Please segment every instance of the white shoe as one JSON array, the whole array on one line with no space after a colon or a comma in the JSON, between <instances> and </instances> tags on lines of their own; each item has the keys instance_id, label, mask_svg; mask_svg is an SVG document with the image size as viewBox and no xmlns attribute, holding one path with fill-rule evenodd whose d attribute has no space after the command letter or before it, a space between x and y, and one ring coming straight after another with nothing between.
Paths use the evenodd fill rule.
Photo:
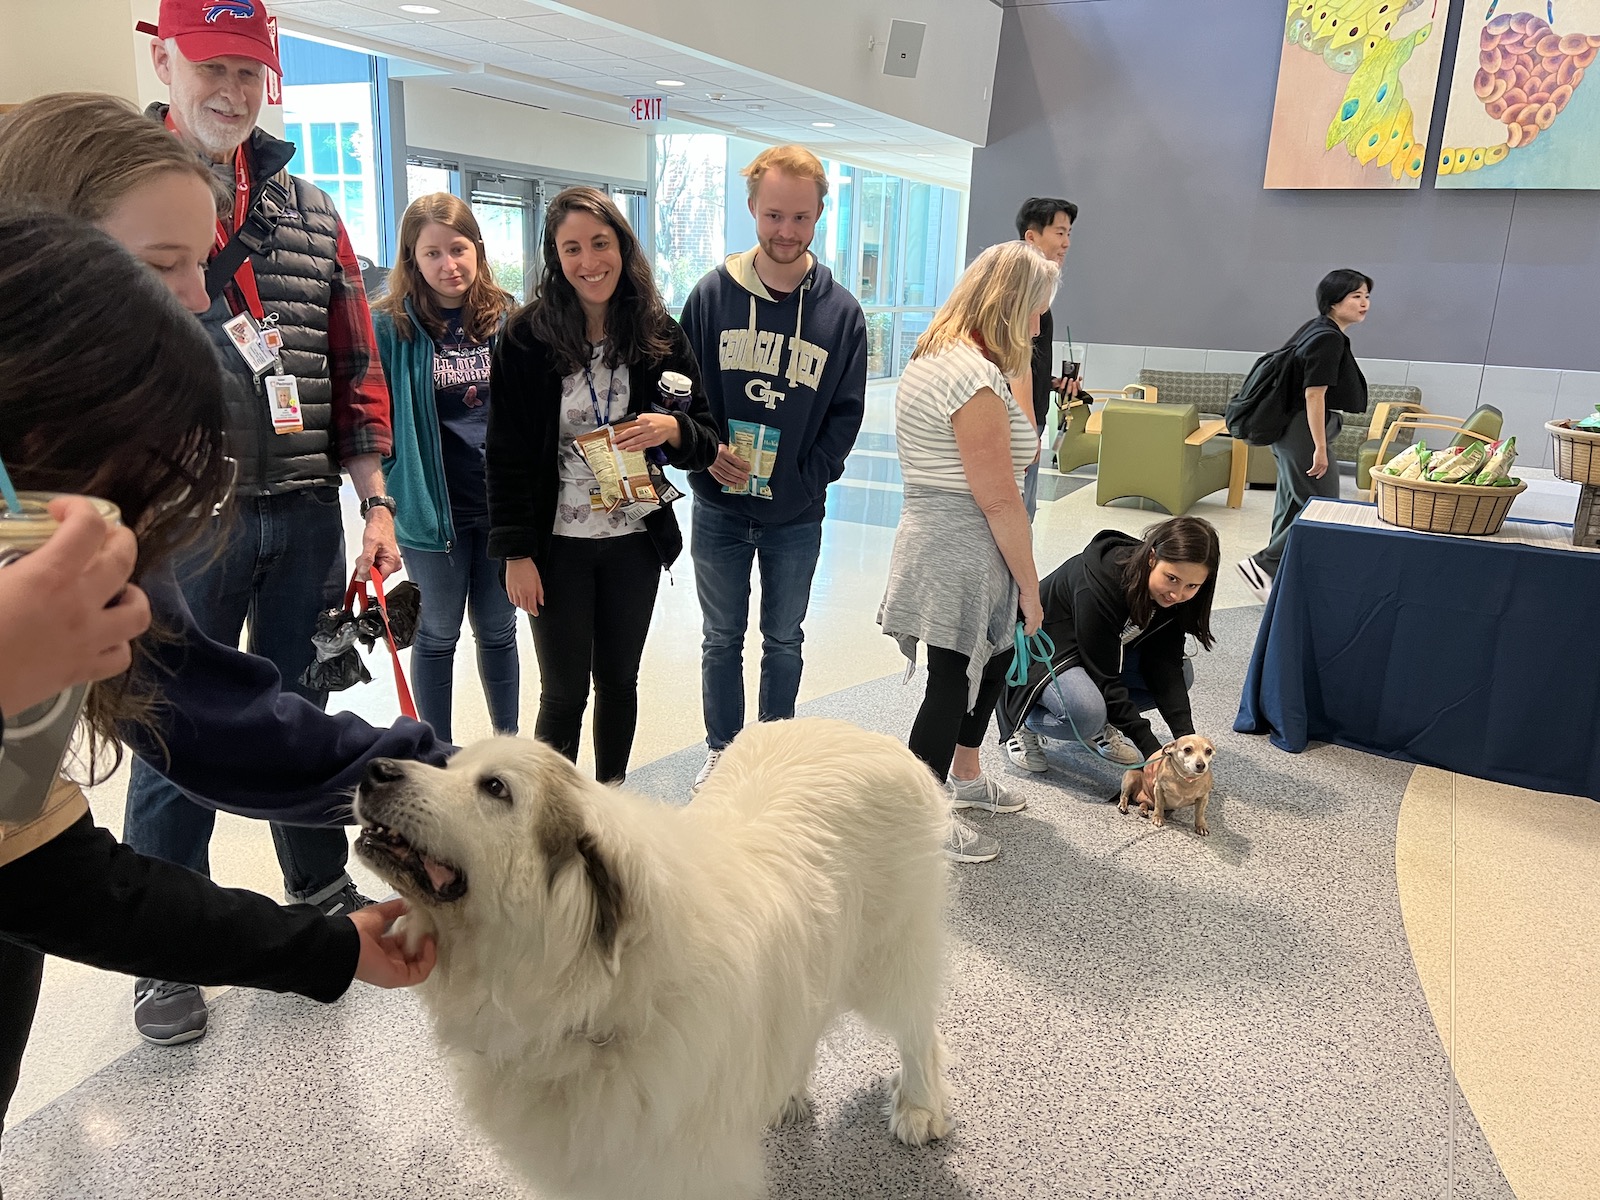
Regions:
<instances>
[{"instance_id":1,"label":"white shoe","mask_svg":"<svg viewBox=\"0 0 1600 1200\"><path fill-rule=\"evenodd\" d=\"M1090 739L1091 743L1102 757L1110 761L1126 766L1142 763L1144 756L1131 741L1114 726L1108 723L1101 732Z\"/></svg>"},{"instance_id":2,"label":"white shoe","mask_svg":"<svg viewBox=\"0 0 1600 1200\"><path fill-rule=\"evenodd\" d=\"M952 807L956 809L973 808L1001 814L1014 813L1026 807L1026 800L1013 798L1009 792L981 770L979 775L970 780L961 780L951 775L949 781L953 797Z\"/></svg>"},{"instance_id":3,"label":"white shoe","mask_svg":"<svg viewBox=\"0 0 1600 1200\"><path fill-rule=\"evenodd\" d=\"M1252 557L1248 557L1237 563L1237 569L1251 591L1264 605L1269 598L1273 584L1273 578L1260 568Z\"/></svg>"},{"instance_id":4,"label":"white shoe","mask_svg":"<svg viewBox=\"0 0 1600 1200\"><path fill-rule=\"evenodd\" d=\"M706 760L696 777L692 785L692 792L698 792L710 777L724 751L720 749L709 749Z\"/></svg>"},{"instance_id":5,"label":"white shoe","mask_svg":"<svg viewBox=\"0 0 1600 1200\"><path fill-rule=\"evenodd\" d=\"M999 844L995 839L983 834L952 814L944 849L946 854L952 861L970 863L990 861L998 856Z\"/></svg>"},{"instance_id":6,"label":"white shoe","mask_svg":"<svg viewBox=\"0 0 1600 1200\"><path fill-rule=\"evenodd\" d=\"M1024 727L1019 727L1005 745L1008 757L1013 764L1033 773L1044 773L1049 769L1043 746L1043 738Z\"/></svg>"}]
</instances>

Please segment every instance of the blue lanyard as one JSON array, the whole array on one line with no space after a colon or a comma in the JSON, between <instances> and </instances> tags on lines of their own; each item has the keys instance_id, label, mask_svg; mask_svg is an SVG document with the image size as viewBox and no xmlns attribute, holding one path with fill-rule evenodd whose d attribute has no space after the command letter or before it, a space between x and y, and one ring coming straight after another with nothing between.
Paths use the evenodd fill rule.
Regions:
<instances>
[{"instance_id":1,"label":"blue lanyard","mask_svg":"<svg viewBox=\"0 0 1600 1200\"><path fill-rule=\"evenodd\" d=\"M597 427L607 425L614 392L615 374L615 369L612 370L608 385L604 412L603 416L598 396L595 387L590 364L585 364L584 369L585 378L591 395L591 403L595 418Z\"/></svg>"}]
</instances>

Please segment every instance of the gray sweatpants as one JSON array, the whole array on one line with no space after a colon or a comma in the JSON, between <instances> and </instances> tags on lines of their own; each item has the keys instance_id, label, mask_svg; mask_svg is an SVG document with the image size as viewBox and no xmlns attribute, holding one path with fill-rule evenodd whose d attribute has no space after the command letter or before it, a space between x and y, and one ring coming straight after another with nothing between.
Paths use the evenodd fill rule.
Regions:
<instances>
[{"instance_id":1,"label":"gray sweatpants","mask_svg":"<svg viewBox=\"0 0 1600 1200\"><path fill-rule=\"evenodd\" d=\"M1342 428L1342 420L1335 410L1327 413L1327 433L1330 455L1329 470L1318 480L1306 474L1314 459L1315 445L1305 413L1294 417L1281 439L1270 447L1277 461L1277 478L1271 540L1266 547L1252 556L1255 563L1269 576L1275 576L1284 551L1290 528L1304 507L1313 498L1339 498L1340 474L1337 462L1331 459L1332 442Z\"/></svg>"}]
</instances>

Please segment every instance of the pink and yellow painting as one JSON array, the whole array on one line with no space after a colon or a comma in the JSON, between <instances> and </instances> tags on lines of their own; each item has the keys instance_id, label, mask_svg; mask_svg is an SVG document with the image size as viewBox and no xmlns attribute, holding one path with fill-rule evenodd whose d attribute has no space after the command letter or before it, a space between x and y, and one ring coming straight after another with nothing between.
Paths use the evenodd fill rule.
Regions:
<instances>
[{"instance_id":1,"label":"pink and yellow painting","mask_svg":"<svg viewBox=\"0 0 1600 1200\"><path fill-rule=\"evenodd\" d=\"M1433 118L1449 0L1288 0L1264 186L1269 189L1413 189L1419 187Z\"/></svg>"},{"instance_id":2,"label":"pink and yellow painting","mask_svg":"<svg viewBox=\"0 0 1600 1200\"><path fill-rule=\"evenodd\" d=\"M1585 77L1600 73L1600 0L1468 0L1453 73L1437 178L1439 188L1555 188L1600 189L1600 79Z\"/></svg>"}]
</instances>

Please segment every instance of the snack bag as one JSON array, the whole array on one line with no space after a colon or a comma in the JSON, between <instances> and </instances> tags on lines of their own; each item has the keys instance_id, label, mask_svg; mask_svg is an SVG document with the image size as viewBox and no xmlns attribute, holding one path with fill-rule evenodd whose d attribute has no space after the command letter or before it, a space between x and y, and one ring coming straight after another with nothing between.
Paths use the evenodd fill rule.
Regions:
<instances>
[{"instance_id":1,"label":"snack bag","mask_svg":"<svg viewBox=\"0 0 1600 1200\"><path fill-rule=\"evenodd\" d=\"M1401 479L1420 479L1426 472L1431 455L1423 442L1417 444L1418 452L1417 456L1400 474Z\"/></svg>"},{"instance_id":2,"label":"snack bag","mask_svg":"<svg viewBox=\"0 0 1600 1200\"><path fill-rule=\"evenodd\" d=\"M1595 413L1573 423L1572 428L1592 432L1600 432L1600 404L1597 404Z\"/></svg>"},{"instance_id":3,"label":"snack bag","mask_svg":"<svg viewBox=\"0 0 1600 1200\"><path fill-rule=\"evenodd\" d=\"M607 425L576 438L575 442L600 485L600 498L605 511L610 513L623 506L637 503L647 506L658 505L659 499L642 451L620 451L615 444L616 426Z\"/></svg>"},{"instance_id":4,"label":"snack bag","mask_svg":"<svg viewBox=\"0 0 1600 1200\"><path fill-rule=\"evenodd\" d=\"M1436 482L1451 483L1459 482L1472 476L1482 469L1486 456L1483 444L1476 442L1461 449L1446 461L1444 466L1430 474L1429 478Z\"/></svg>"},{"instance_id":5,"label":"snack bag","mask_svg":"<svg viewBox=\"0 0 1600 1200\"><path fill-rule=\"evenodd\" d=\"M769 482L775 466L780 433L778 429L753 422L729 420L729 447L734 454L751 465L751 473L740 487L722 486L723 493L747 495L770 499L772 495Z\"/></svg>"},{"instance_id":6,"label":"snack bag","mask_svg":"<svg viewBox=\"0 0 1600 1200\"><path fill-rule=\"evenodd\" d=\"M1439 473L1448 468L1462 452L1462 447L1448 447L1433 456L1430 460L1428 477L1435 480L1439 479Z\"/></svg>"},{"instance_id":7,"label":"snack bag","mask_svg":"<svg viewBox=\"0 0 1600 1200\"><path fill-rule=\"evenodd\" d=\"M1392 476L1397 476L1403 473L1417 459L1422 447L1422 443L1417 443L1410 446L1387 462L1383 468L1386 473Z\"/></svg>"},{"instance_id":8,"label":"snack bag","mask_svg":"<svg viewBox=\"0 0 1600 1200\"><path fill-rule=\"evenodd\" d=\"M1514 436L1497 443L1493 453L1484 467L1471 481L1478 486L1496 486L1508 478L1510 468L1516 457L1516 440Z\"/></svg>"}]
</instances>

